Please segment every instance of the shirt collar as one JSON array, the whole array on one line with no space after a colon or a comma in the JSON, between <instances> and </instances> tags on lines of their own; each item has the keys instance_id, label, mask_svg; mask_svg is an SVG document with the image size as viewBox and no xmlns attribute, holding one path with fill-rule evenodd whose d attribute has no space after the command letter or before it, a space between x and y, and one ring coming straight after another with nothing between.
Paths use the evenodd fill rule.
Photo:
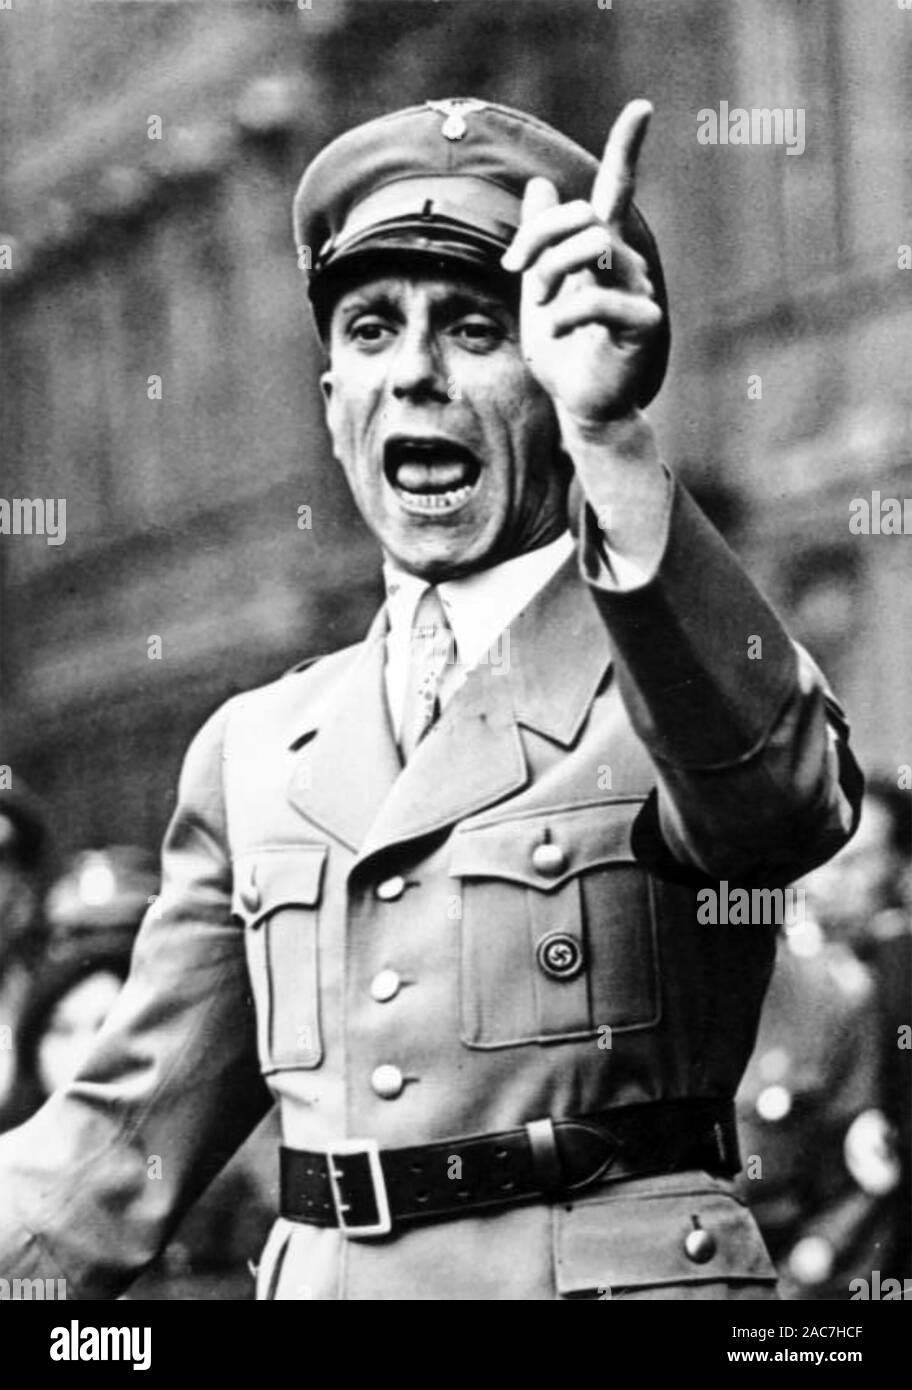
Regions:
<instances>
[{"instance_id":1,"label":"shirt collar","mask_svg":"<svg viewBox=\"0 0 912 1390\"><path fill-rule=\"evenodd\" d=\"M458 663L465 668L476 665L511 621L549 581L572 551L573 541L569 530L547 545L524 553L485 570L438 584L437 589L455 637ZM401 569L388 558L383 567L391 636L396 640L407 640L421 596L429 586L428 582Z\"/></svg>"}]
</instances>

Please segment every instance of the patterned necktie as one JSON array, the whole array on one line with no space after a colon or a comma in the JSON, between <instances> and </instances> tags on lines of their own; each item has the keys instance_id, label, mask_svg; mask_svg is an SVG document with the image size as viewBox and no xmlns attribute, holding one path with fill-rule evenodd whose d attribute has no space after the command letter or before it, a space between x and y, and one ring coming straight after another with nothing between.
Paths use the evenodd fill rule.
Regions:
<instances>
[{"instance_id":1,"label":"patterned necktie","mask_svg":"<svg viewBox=\"0 0 912 1390\"><path fill-rule=\"evenodd\" d=\"M455 660L455 639L449 624L437 589L431 585L423 594L416 610L411 631L409 661L400 744L403 759L406 763L440 714L439 690L446 667Z\"/></svg>"}]
</instances>

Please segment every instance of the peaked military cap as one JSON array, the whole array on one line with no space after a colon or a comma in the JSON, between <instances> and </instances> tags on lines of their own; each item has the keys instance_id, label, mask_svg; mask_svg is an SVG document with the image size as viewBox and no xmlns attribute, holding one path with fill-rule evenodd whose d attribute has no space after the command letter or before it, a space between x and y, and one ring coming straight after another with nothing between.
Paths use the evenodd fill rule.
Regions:
<instances>
[{"instance_id":1,"label":"peaked military cap","mask_svg":"<svg viewBox=\"0 0 912 1390\"><path fill-rule=\"evenodd\" d=\"M522 198L527 181L535 175L551 179L562 201L590 197L599 162L591 153L537 118L502 105L464 98L425 102L362 124L329 143L304 171L293 204L294 235L321 337L325 336L328 317L339 288L359 266L387 258L419 255L459 263L504 277L499 260L519 227ZM644 257L664 319L638 403L644 405L656 395L665 373L670 342L666 288L656 242L640 211L632 203L624 230L628 243Z\"/></svg>"}]
</instances>

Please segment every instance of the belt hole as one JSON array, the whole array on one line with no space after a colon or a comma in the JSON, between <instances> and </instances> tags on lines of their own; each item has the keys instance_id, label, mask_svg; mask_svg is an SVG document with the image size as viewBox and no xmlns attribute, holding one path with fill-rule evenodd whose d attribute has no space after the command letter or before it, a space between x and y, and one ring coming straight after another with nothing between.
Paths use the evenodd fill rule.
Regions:
<instances>
[{"instance_id":1,"label":"belt hole","mask_svg":"<svg viewBox=\"0 0 912 1390\"><path fill-rule=\"evenodd\" d=\"M516 1185L513 1180L509 1180L500 1184L499 1187L501 1191L506 1192L512 1191Z\"/></svg>"},{"instance_id":2,"label":"belt hole","mask_svg":"<svg viewBox=\"0 0 912 1390\"><path fill-rule=\"evenodd\" d=\"M430 1194L427 1192L417 1192L415 1195L415 1200L420 1203L426 1203L429 1199Z\"/></svg>"},{"instance_id":3,"label":"belt hole","mask_svg":"<svg viewBox=\"0 0 912 1390\"><path fill-rule=\"evenodd\" d=\"M494 1157L498 1160L502 1161L507 1159L509 1155L508 1149L500 1148L494 1151Z\"/></svg>"},{"instance_id":4,"label":"belt hole","mask_svg":"<svg viewBox=\"0 0 912 1390\"><path fill-rule=\"evenodd\" d=\"M419 1175L423 1172L423 1165L419 1163L411 1163L409 1169L412 1174Z\"/></svg>"}]
</instances>

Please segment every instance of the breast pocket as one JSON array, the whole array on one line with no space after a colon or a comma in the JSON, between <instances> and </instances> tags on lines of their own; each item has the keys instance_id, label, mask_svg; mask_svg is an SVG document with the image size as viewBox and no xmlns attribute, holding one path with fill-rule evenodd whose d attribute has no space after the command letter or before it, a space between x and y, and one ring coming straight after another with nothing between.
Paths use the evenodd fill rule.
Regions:
<instances>
[{"instance_id":1,"label":"breast pocket","mask_svg":"<svg viewBox=\"0 0 912 1390\"><path fill-rule=\"evenodd\" d=\"M256 1005L259 1061L263 1072L319 1067L323 1059L319 1001L319 916L327 848L324 844L262 850L239 856L234 863L233 913L244 924L247 959Z\"/></svg>"},{"instance_id":2,"label":"breast pocket","mask_svg":"<svg viewBox=\"0 0 912 1390\"><path fill-rule=\"evenodd\" d=\"M659 972L653 887L650 877L633 859L629 834L642 801L596 803L463 826L455 835L449 872L461 880L462 1041L478 1049L566 1041L595 1036L607 1026L611 1033L654 1026L659 1020Z\"/></svg>"}]
</instances>

